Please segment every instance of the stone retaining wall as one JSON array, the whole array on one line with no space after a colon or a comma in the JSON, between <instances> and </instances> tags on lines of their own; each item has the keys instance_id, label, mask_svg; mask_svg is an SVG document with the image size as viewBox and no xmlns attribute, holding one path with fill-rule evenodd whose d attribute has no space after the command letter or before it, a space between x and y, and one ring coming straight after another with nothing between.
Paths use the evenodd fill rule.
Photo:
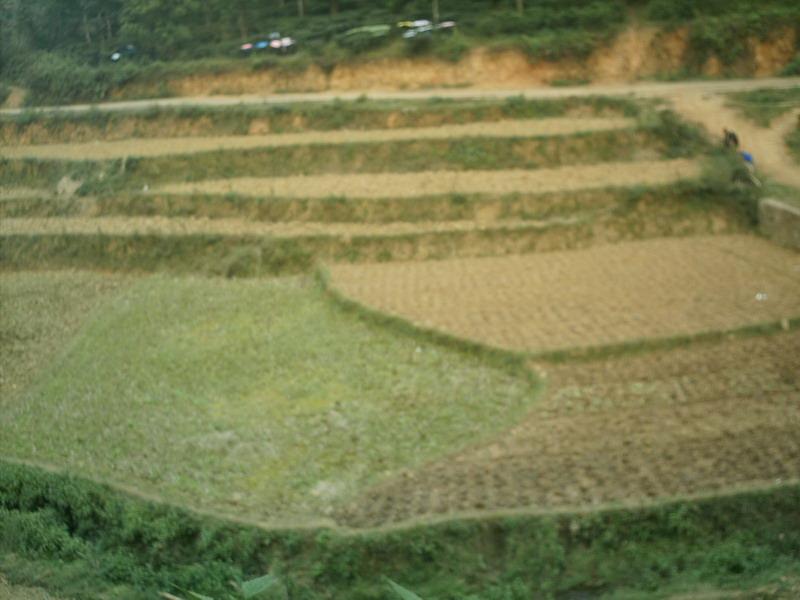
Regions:
<instances>
[{"instance_id":1,"label":"stone retaining wall","mask_svg":"<svg viewBox=\"0 0 800 600\"><path fill-rule=\"evenodd\" d=\"M759 228L762 233L777 243L800 251L800 206L769 198L764 198L759 205Z\"/></svg>"}]
</instances>

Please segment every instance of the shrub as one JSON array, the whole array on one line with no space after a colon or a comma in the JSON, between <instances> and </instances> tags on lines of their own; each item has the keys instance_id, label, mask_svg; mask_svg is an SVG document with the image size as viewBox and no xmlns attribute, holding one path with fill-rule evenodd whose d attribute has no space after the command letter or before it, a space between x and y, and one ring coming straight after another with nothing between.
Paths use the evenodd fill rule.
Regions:
<instances>
[{"instance_id":1,"label":"shrub","mask_svg":"<svg viewBox=\"0 0 800 600\"><path fill-rule=\"evenodd\" d=\"M70 57L52 53L40 53L32 61L24 76L23 83L30 90L26 102L33 105L49 103L93 102L105 99L113 88L123 85L135 77L139 68L131 64L110 65L106 67L96 68L79 62Z\"/></svg>"},{"instance_id":2,"label":"shrub","mask_svg":"<svg viewBox=\"0 0 800 600\"><path fill-rule=\"evenodd\" d=\"M694 17L696 3L692 0L651 0L646 7L646 14L649 19L657 21L684 21L689 20Z\"/></svg>"},{"instance_id":3,"label":"shrub","mask_svg":"<svg viewBox=\"0 0 800 600\"><path fill-rule=\"evenodd\" d=\"M780 74L783 76L796 76L800 75L800 51L795 56L783 69Z\"/></svg>"}]
</instances>

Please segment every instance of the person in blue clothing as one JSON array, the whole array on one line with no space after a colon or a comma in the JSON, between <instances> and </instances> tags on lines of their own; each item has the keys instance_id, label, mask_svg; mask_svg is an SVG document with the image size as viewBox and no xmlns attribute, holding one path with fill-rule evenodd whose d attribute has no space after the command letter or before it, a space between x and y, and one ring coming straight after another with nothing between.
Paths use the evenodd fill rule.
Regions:
<instances>
[{"instance_id":1,"label":"person in blue clothing","mask_svg":"<svg viewBox=\"0 0 800 600\"><path fill-rule=\"evenodd\" d=\"M740 154L744 162L748 177L749 181L758 187L761 187L761 183L755 174L756 170L755 165L755 161L753 155L749 152L743 150Z\"/></svg>"}]
</instances>

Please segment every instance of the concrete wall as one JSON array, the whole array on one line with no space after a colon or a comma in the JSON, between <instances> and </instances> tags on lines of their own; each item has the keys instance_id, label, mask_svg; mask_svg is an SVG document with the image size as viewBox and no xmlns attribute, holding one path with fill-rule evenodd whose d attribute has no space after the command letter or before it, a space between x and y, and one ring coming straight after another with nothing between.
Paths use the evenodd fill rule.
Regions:
<instances>
[{"instance_id":1,"label":"concrete wall","mask_svg":"<svg viewBox=\"0 0 800 600\"><path fill-rule=\"evenodd\" d=\"M800 251L800 206L773 199L767 198L761 200L759 204L759 228L762 233L777 243Z\"/></svg>"}]
</instances>

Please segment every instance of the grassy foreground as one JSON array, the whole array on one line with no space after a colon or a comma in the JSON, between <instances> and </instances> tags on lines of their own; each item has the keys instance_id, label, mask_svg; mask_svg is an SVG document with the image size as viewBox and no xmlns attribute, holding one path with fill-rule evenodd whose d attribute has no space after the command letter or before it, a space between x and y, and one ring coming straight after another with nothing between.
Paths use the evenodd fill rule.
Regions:
<instances>
[{"instance_id":1,"label":"grassy foreground","mask_svg":"<svg viewBox=\"0 0 800 600\"><path fill-rule=\"evenodd\" d=\"M155 597L158 590L181 594L186 588L221 599L231 597L229 581L270 573L281 578L288 593L278 597L307 600L342 598L357 600L393 598L383 578L387 576L413 589L427 600L528 600L532 598L662 598L677 592L712 587L738 591L800 574L800 486L688 502L677 502L639 510L618 509L584 514L504 517L456 521L402 530L351 534L326 529L269 531L231 523L136 499L80 479L0 462L0 567L12 583L44 586L59 594L87 598L143 599Z\"/></svg>"},{"instance_id":2,"label":"grassy foreground","mask_svg":"<svg viewBox=\"0 0 800 600\"><path fill-rule=\"evenodd\" d=\"M151 277L138 280L105 303L17 401L0 402L0 455L57 465L86 476L114 481L174 502L261 521L319 521L335 504L374 480L455 449L514 423L535 402L538 387L525 371L487 366L475 357L383 331L331 307L309 279L231 281L220 279ZM25 275L3 276L3 294L11 297L5 328L11 337L27 323L25 303L12 300L26 289ZM54 287L71 274L50 274ZM41 319L57 322L62 314L54 310ZM103 275L88 284L102 285Z\"/></svg>"}]
</instances>

